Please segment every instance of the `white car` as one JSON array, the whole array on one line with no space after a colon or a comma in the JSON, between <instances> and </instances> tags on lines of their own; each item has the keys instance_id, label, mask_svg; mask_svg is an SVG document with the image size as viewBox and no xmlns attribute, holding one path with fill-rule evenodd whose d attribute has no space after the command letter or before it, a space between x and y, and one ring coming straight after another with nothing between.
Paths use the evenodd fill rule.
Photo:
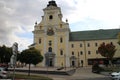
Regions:
<instances>
[{"instance_id":1,"label":"white car","mask_svg":"<svg viewBox=\"0 0 120 80\"><path fill-rule=\"evenodd\" d=\"M120 72L114 72L112 73L111 74L112 80L120 80Z\"/></svg>"},{"instance_id":2,"label":"white car","mask_svg":"<svg viewBox=\"0 0 120 80\"><path fill-rule=\"evenodd\" d=\"M7 78L8 76L8 72L4 69L6 68L0 67L0 78Z\"/></svg>"}]
</instances>

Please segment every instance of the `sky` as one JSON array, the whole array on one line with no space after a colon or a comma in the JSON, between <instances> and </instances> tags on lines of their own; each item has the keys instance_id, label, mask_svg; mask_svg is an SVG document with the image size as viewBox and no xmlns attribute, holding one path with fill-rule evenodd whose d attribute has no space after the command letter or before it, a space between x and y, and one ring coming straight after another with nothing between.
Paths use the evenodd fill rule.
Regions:
<instances>
[{"instance_id":1,"label":"sky","mask_svg":"<svg viewBox=\"0 0 120 80\"><path fill-rule=\"evenodd\" d=\"M11 47L14 42L17 42L18 44L19 50L21 51L28 48L28 46L32 44L33 42L33 35L32 31L34 30L34 26L36 21L39 23L41 20L41 16L43 16L44 15L43 10L47 5L49 0L0 0L0 46L5 45ZM59 8L60 6L63 16L63 20L64 22L67 18L68 20L70 29L72 30L70 31L81 31L90 30L109 29L116 29L120 28L120 0L55 0L58 6Z\"/></svg>"}]
</instances>

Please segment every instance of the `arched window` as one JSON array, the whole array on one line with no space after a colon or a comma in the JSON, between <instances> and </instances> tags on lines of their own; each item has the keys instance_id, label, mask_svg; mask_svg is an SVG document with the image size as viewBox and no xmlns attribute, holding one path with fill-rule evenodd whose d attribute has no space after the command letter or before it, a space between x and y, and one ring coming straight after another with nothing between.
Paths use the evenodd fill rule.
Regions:
<instances>
[{"instance_id":1,"label":"arched window","mask_svg":"<svg viewBox=\"0 0 120 80\"><path fill-rule=\"evenodd\" d=\"M60 40L61 44L63 42L63 38L61 36Z\"/></svg>"},{"instance_id":2,"label":"arched window","mask_svg":"<svg viewBox=\"0 0 120 80\"><path fill-rule=\"evenodd\" d=\"M49 17L50 20L54 18L53 17L51 14Z\"/></svg>"},{"instance_id":3,"label":"arched window","mask_svg":"<svg viewBox=\"0 0 120 80\"><path fill-rule=\"evenodd\" d=\"M50 47L49 46L48 52L52 52L52 48Z\"/></svg>"},{"instance_id":4,"label":"arched window","mask_svg":"<svg viewBox=\"0 0 120 80\"><path fill-rule=\"evenodd\" d=\"M60 55L63 55L63 50L60 50Z\"/></svg>"}]
</instances>

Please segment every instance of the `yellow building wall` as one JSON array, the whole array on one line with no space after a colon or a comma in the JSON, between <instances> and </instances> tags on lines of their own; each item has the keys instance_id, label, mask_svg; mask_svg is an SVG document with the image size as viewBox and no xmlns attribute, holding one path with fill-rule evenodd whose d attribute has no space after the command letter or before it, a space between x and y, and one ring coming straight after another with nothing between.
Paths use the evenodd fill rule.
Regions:
<instances>
[{"instance_id":1,"label":"yellow building wall","mask_svg":"<svg viewBox=\"0 0 120 80\"><path fill-rule=\"evenodd\" d=\"M97 51L99 46L101 46L99 45L103 43L103 42L107 44L107 43L111 43L112 41L113 45L117 46L116 47L116 51L114 57L115 58L120 57L119 51L120 53L120 47L117 42L119 40L115 39L111 39L107 40L98 40L84 41L70 41L69 46L70 55L69 53L70 56L75 56L77 58L76 63L77 66L78 62L78 58L80 63L82 59L84 63L84 66L88 66L88 59L91 59L104 58L104 57L100 55L100 53L95 52ZM72 48L71 46L73 43L74 47ZM82 44L82 47L80 47L80 44ZM83 52L81 56L81 50ZM72 55L72 52L74 52L74 55ZM90 51L90 54L87 52ZM89 43L89 48L88 46ZM97 47L96 45L97 43ZM79 57L78 55L79 53Z\"/></svg>"},{"instance_id":2,"label":"yellow building wall","mask_svg":"<svg viewBox=\"0 0 120 80\"><path fill-rule=\"evenodd\" d=\"M62 15L60 7L45 7L47 8L43 9L44 13L44 16L42 16L42 19L40 23L39 24L35 23L33 34L34 34L34 38L35 48L40 51L40 52L44 58L42 63L38 64L38 66L45 67L45 55L47 51L48 53L48 48L51 47L52 47L52 52L56 53L55 54L55 67L68 66L70 66L65 63L70 63L71 65L70 58L73 56L75 56L76 60L75 65L77 66L81 66L81 62L83 59L83 66L88 66L88 59L103 58L99 53L97 55L96 52L100 44L104 43L102 42L108 43L112 42L116 47L117 50L114 57L120 57L120 47L117 43L117 37L116 39L100 40L96 40L74 41L69 41L69 31L70 33L69 25L66 19L66 22L63 22L62 19ZM47 30L50 28L52 28L54 32L54 35L49 36L48 34L47 36ZM52 45L50 47L49 42L50 41L52 41ZM61 56L60 50L64 51L63 52L63 53ZM53 17L52 19L48 18L50 17L51 14ZM60 42L60 38L62 38L62 43ZM41 43L39 43L39 39L41 39ZM88 42L90 46L88 48ZM73 43L73 47L71 46ZM88 53L90 50L90 54ZM97 47L96 45L97 42ZM81 45L83 46L80 46Z\"/></svg>"}]
</instances>

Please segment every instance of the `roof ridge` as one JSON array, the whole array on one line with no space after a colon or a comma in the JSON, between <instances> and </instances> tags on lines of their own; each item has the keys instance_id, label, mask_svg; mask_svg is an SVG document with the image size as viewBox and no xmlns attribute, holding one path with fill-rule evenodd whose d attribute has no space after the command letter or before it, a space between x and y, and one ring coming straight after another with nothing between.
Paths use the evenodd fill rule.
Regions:
<instances>
[{"instance_id":1,"label":"roof ridge","mask_svg":"<svg viewBox=\"0 0 120 80\"><path fill-rule=\"evenodd\" d=\"M117 35L120 31L120 29L106 29L102 30L96 30L82 31L70 32L70 41L75 41L88 40L96 40L109 39L116 39L117 37Z\"/></svg>"},{"instance_id":2,"label":"roof ridge","mask_svg":"<svg viewBox=\"0 0 120 80\"><path fill-rule=\"evenodd\" d=\"M91 31L89 32L96 31L104 31L115 30L120 30L120 29L116 29L118 28L114 29L104 29L94 30L90 30L78 31L72 31L72 33L79 32L86 32Z\"/></svg>"}]
</instances>

